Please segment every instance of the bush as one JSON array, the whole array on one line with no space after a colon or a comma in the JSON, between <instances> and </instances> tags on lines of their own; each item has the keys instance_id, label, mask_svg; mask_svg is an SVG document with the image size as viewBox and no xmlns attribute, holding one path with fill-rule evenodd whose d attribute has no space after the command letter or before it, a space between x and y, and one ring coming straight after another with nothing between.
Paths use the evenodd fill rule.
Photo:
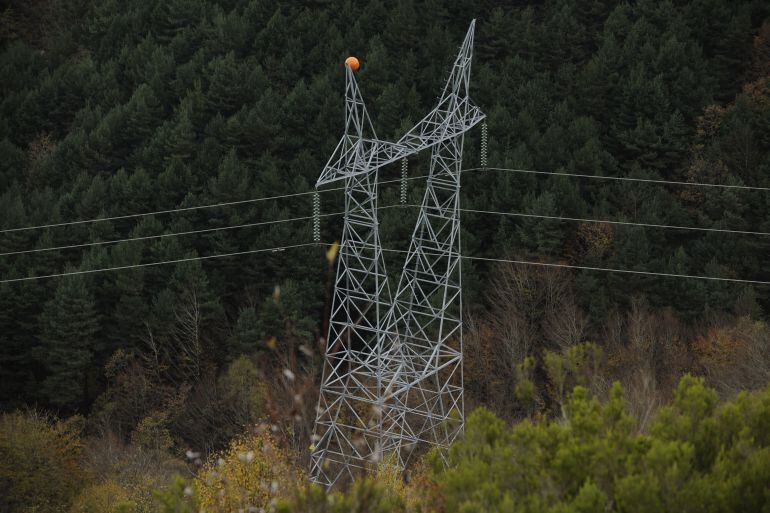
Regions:
<instances>
[{"instance_id":1,"label":"bush","mask_svg":"<svg viewBox=\"0 0 770 513\"><path fill-rule=\"evenodd\" d=\"M238 438L232 441L228 449L204 465L195 481L195 488L202 509L208 512L250 511L255 508L268 508L273 500L285 496L297 487L299 476L291 466L288 457L278 446L267 430L259 430L256 434Z\"/></svg>"},{"instance_id":2,"label":"bush","mask_svg":"<svg viewBox=\"0 0 770 513\"><path fill-rule=\"evenodd\" d=\"M100 496L114 492L114 495L128 500L137 513L149 513L154 510L155 502L154 491L168 489L174 475L189 471L185 462L164 451L135 444L127 444L113 433L107 432L100 436L84 440L84 468L96 483L113 483L114 487L95 490L91 492Z\"/></svg>"},{"instance_id":3,"label":"bush","mask_svg":"<svg viewBox=\"0 0 770 513\"><path fill-rule=\"evenodd\" d=\"M155 498L158 505L157 513L194 513L204 510L199 510L192 489L183 478L178 475L174 477L170 486L163 490L159 490L154 493Z\"/></svg>"},{"instance_id":4,"label":"bush","mask_svg":"<svg viewBox=\"0 0 770 513\"><path fill-rule=\"evenodd\" d=\"M136 513L138 510L136 503L130 500L128 492L118 484L112 481L108 481L103 483L92 485L85 488L74 501L68 513Z\"/></svg>"},{"instance_id":5,"label":"bush","mask_svg":"<svg viewBox=\"0 0 770 513\"><path fill-rule=\"evenodd\" d=\"M402 513L406 511L450 513L490 512L523 513L663 512L766 513L770 498L770 387L755 393L740 393L733 401L719 404L717 392L704 386L704 380L687 375L680 380L673 401L655 414L648 433L639 433L620 385L616 383L603 403L578 386L564 399L564 417L557 420L525 421L510 426L482 407L469 416L464 435L452 445L447 455L448 466L435 449L412 472L408 485L387 459L381 463L375 476L353 483L347 491L329 493L315 486L303 486L267 432L237 440L215 461L208 462L191 488L180 481L165 496L166 512L198 511L219 512L268 510L275 503L277 513Z\"/></svg>"},{"instance_id":6,"label":"bush","mask_svg":"<svg viewBox=\"0 0 770 513\"><path fill-rule=\"evenodd\" d=\"M429 492L424 504L443 512L594 512L766 512L770 496L770 387L759 393L742 393L733 401L719 405L716 392L705 387L702 379L685 376L679 383L673 402L659 411L653 420L649 435L636 432L620 385L613 386L608 402L602 404L580 387L575 388L565 404L565 420L536 423L525 421L510 427L486 410L478 409L469 417L464 437L450 448L448 469L435 456L430 477L435 486L424 486Z\"/></svg>"},{"instance_id":7,"label":"bush","mask_svg":"<svg viewBox=\"0 0 770 513\"><path fill-rule=\"evenodd\" d=\"M36 412L16 412L0 415L0 511L8 513L24 512L49 513L66 511L84 483L84 474L79 464L81 452L80 432L83 420L78 416L65 421L58 421Z\"/></svg>"}]
</instances>

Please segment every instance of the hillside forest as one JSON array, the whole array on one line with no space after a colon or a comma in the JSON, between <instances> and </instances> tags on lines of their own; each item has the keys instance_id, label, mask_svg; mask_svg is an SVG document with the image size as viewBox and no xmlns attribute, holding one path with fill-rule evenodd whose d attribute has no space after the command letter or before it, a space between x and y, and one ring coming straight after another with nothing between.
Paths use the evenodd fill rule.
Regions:
<instances>
[{"instance_id":1,"label":"hillside forest","mask_svg":"<svg viewBox=\"0 0 770 513\"><path fill-rule=\"evenodd\" d=\"M770 512L770 31L770 4L762 0L286 0L8 0L0 4L0 511L11 513L358 512ZM321 245L290 247L311 242L314 182L340 137L344 120L344 59L353 54L362 62L356 76L379 136L394 140L433 107L470 20L477 19L471 95L487 116L488 165L481 167L481 129L469 131L465 141L461 200L463 208L517 214L462 213L463 279L466 431L445 456L425 449L402 474L385 461L372 461L372 471L330 493L308 485L307 474L343 205L339 189L320 190ZM406 207L380 210L380 232L385 248L408 247L417 212ZM399 164L381 170L380 205L399 206ZM406 204L420 205L424 181L408 180ZM420 156L407 163L411 179L425 174L428 161ZM387 256L390 270L400 267L398 254ZM564 265L557 267L510 263L505 260Z\"/></svg>"}]
</instances>

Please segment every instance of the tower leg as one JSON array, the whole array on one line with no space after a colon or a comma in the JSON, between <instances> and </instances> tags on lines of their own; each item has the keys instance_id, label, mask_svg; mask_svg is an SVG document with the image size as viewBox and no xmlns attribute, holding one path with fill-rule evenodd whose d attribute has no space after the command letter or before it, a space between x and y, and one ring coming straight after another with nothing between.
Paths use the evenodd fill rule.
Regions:
<instances>
[{"instance_id":1,"label":"tower leg","mask_svg":"<svg viewBox=\"0 0 770 513\"><path fill-rule=\"evenodd\" d=\"M400 370L390 375L393 407L400 409L403 420L401 443L401 460L406 463L415 445L425 443L446 448L462 429L464 412L462 374L462 317L459 197L463 134L433 146L427 186L388 322L396 339L393 345L391 359L400 361Z\"/></svg>"},{"instance_id":2,"label":"tower leg","mask_svg":"<svg viewBox=\"0 0 770 513\"><path fill-rule=\"evenodd\" d=\"M333 297L325 362L317 412L314 449L311 456L311 480L329 488L340 480L345 480L379 460L382 449L382 378L383 362L381 319L390 307L389 292L377 227L377 172L347 178L345 190L346 212Z\"/></svg>"}]
</instances>

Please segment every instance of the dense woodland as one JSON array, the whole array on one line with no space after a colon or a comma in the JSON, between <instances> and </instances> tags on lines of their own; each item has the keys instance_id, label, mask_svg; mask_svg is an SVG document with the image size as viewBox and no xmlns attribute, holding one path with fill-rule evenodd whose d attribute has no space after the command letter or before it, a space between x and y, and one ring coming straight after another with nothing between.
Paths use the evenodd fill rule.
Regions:
<instances>
[{"instance_id":1,"label":"dense woodland","mask_svg":"<svg viewBox=\"0 0 770 513\"><path fill-rule=\"evenodd\" d=\"M544 268L483 261L464 261L466 434L452 449L447 467L431 452L401 477L380 464L373 482L362 479L348 491L333 496L304 486L334 258L324 246L197 259L312 242L311 220L224 229L238 225L312 216L312 195L253 200L309 192L343 130L344 57L355 54L363 63L357 77L379 136L394 138L431 109L470 20L478 19L471 95L487 115L490 170L480 168L480 129L466 137L462 203L468 209L770 233L770 190L770 153L770 4L761 0L560 0L503 2L492 0L305 1L231 0L31 0L4 2L0 13L0 511L16 512L260 511L523 511L766 511L770 502L770 285L770 236L463 213L463 253L470 256L747 280L753 283ZM416 212L393 208L380 211L383 245L403 248L409 240ZM341 234L340 192L321 192L322 240L330 244ZM732 189L508 172L500 168L753 187ZM381 172L381 205L399 204L398 165ZM421 203L420 180L409 181L408 204ZM424 175L426 161L413 158L410 175ZM142 240L46 250L130 238ZM187 207L236 202L203 210Z\"/></svg>"}]
</instances>

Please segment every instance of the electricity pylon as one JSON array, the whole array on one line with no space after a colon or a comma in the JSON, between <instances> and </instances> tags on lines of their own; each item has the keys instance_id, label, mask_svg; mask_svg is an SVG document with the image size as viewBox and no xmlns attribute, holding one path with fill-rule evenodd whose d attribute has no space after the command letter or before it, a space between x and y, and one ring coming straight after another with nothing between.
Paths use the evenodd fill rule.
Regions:
<instances>
[{"instance_id":1,"label":"electricity pylon","mask_svg":"<svg viewBox=\"0 0 770 513\"><path fill-rule=\"evenodd\" d=\"M395 143L377 139L351 68L346 66L346 131L318 179L317 186L345 180L345 216L331 311L330 325L315 428L315 445L311 457L311 479L327 488L380 460L382 453L395 453L398 464L403 465L402 448L421 442L448 444L457 429L439 427L457 410L462 424L462 384L452 384L462 363L461 348L449 349L460 328L459 299L460 294L459 269L459 174L464 133L485 117L467 96L474 23L472 23L437 107ZM431 147L431 174L414 235L422 240L411 243L399 289L402 302L392 303L379 238L377 211L377 181L379 168ZM443 307L431 312L437 322L448 329L433 329L432 322L411 322L444 291ZM417 294L427 273L432 274L433 288ZM416 305L415 316L408 315L403 304L410 301ZM445 221L443 228L431 221L438 213ZM429 428L413 419L427 416ZM420 394L412 394L412 386L419 386ZM398 334L401 328L407 335L404 339ZM425 266L425 257L435 263ZM449 429L443 437L440 429Z\"/></svg>"}]
</instances>

